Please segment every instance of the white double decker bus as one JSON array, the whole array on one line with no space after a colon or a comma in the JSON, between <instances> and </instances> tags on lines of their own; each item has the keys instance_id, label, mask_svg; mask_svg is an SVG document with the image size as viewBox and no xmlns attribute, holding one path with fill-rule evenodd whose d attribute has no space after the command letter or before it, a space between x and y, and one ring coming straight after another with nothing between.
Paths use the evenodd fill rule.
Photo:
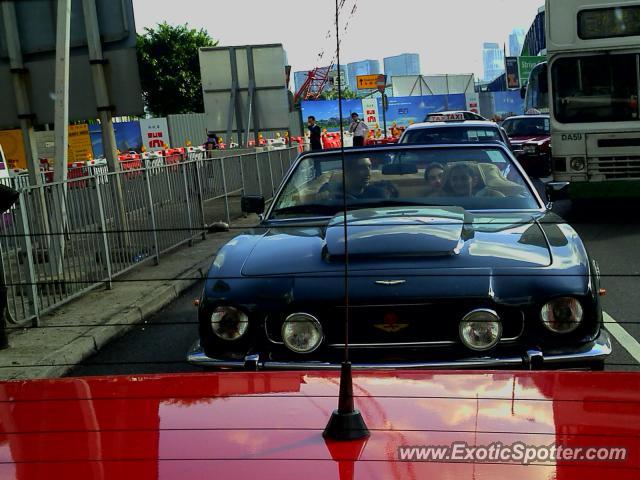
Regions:
<instances>
[{"instance_id":1,"label":"white double decker bus","mask_svg":"<svg viewBox=\"0 0 640 480\"><path fill-rule=\"evenodd\" d=\"M570 181L569 193L572 198L621 197L640 196L640 120L638 100L640 89L640 0L546 0L545 24L547 51L547 63L538 65L531 73L524 108L550 112L551 126L552 169L555 181Z\"/></svg>"}]
</instances>

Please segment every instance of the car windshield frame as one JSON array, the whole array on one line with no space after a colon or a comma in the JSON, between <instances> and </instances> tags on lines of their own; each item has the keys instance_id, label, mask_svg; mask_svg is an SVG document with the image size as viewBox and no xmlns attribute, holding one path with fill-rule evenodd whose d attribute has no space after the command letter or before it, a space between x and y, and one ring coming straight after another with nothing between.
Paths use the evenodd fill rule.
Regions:
<instances>
[{"instance_id":1,"label":"car windshield frame","mask_svg":"<svg viewBox=\"0 0 640 480\"><path fill-rule=\"evenodd\" d=\"M516 162L510 150L501 142L493 143L471 144L441 144L433 145L405 144L401 146L395 145L388 145L376 147L350 148L345 148L345 155L352 155L356 153L363 156L379 154L383 152L400 152L418 150L438 150L453 149L458 150L487 149L498 150L509 160L511 168L518 172L524 186L536 204L537 208L468 208L468 212L497 213L529 212L536 213L543 213L547 211L548 203L544 201L523 168ZM265 212L261 217L261 221L265 223L297 221L307 221L320 218L325 219L331 218L343 209L339 208L334 212L327 212L316 215L293 215L289 217L279 217L274 214L279 200L301 163L311 157L320 159L327 156L340 158L340 149L309 152L302 153L291 166L282 182L273 196ZM363 208L386 207L394 206L393 202L381 201L376 205L372 202L353 203L347 208L351 210ZM410 205L442 207L440 203L424 204L416 202ZM397 201L397 206L410 206L407 202ZM450 204L446 206L456 206L456 204ZM335 207L340 207L337 203Z\"/></svg>"},{"instance_id":2,"label":"car windshield frame","mask_svg":"<svg viewBox=\"0 0 640 480\"><path fill-rule=\"evenodd\" d=\"M550 136L550 117L530 116L532 117L511 117L504 120L501 125L504 129L509 137L514 136ZM523 133L519 131L509 131L507 126L512 123L514 124L529 121L533 121L536 120L541 120L544 122L544 126L549 128L541 133Z\"/></svg>"}]
</instances>

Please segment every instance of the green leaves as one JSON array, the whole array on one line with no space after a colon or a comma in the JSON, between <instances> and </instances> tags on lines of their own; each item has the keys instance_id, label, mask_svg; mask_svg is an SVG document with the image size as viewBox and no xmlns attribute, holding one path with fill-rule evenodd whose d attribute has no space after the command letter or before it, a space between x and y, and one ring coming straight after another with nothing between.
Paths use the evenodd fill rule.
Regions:
<instances>
[{"instance_id":1,"label":"green leaves","mask_svg":"<svg viewBox=\"0 0 640 480\"><path fill-rule=\"evenodd\" d=\"M216 46L218 42L213 40L204 29L198 30L189 28L187 24L174 26L164 22L153 28L145 28L144 35L138 35L137 48L139 67L144 100L147 108L154 116L165 116L169 114L200 112L204 111L198 54L199 47Z\"/></svg>"}]
</instances>

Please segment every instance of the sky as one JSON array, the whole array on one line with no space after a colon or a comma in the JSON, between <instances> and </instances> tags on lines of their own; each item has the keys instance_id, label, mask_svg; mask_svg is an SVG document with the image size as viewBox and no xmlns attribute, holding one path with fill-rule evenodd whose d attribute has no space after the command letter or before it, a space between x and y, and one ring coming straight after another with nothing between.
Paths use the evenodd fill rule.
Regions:
<instances>
[{"instance_id":1,"label":"sky","mask_svg":"<svg viewBox=\"0 0 640 480\"><path fill-rule=\"evenodd\" d=\"M419 53L423 74L454 73L475 73L477 79L482 77L482 43L487 42L508 43L508 36L512 29L518 27L528 30L544 0L345 0L341 18L341 64L364 59L379 59L382 68L383 57L406 53ZM203 28L223 46L269 43L282 43L293 71L308 70L316 66L328 66L335 51L335 0L273 0L268 2L255 0L133 0L137 32L143 33L145 27L152 27L163 21L173 24L187 24L194 28Z\"/></svg>"}]
</instances>

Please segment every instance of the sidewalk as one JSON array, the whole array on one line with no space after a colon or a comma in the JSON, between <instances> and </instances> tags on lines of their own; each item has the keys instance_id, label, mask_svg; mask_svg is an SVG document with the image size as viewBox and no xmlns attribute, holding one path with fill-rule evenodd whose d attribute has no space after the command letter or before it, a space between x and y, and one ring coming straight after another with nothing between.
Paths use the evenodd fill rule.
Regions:
<instances>
[{"instance_id":1,"label":"sidewalk","mask_svg":"<svg viewBox=\"0 0 640 480\"><path fill-rule=\"evenodd\" d=\"M159 266L148 263L114 280L112 290L101 287L61 307L50 314L41 317L40 327L12 331L9 337L10 348L0 351L0 380L60 377L80 362L95 353L111 340L123 335L132 328L179 297L182 293L205 276L215 254L222 245L242 231L242 227L249 227L257 224L257 219L253 216L246 219L242 218L233 221L233 227L229 232L209 234L205 240L195 240L193 246L178 247L174 252L161 256Z\"/></svg>"}]
</instances>

